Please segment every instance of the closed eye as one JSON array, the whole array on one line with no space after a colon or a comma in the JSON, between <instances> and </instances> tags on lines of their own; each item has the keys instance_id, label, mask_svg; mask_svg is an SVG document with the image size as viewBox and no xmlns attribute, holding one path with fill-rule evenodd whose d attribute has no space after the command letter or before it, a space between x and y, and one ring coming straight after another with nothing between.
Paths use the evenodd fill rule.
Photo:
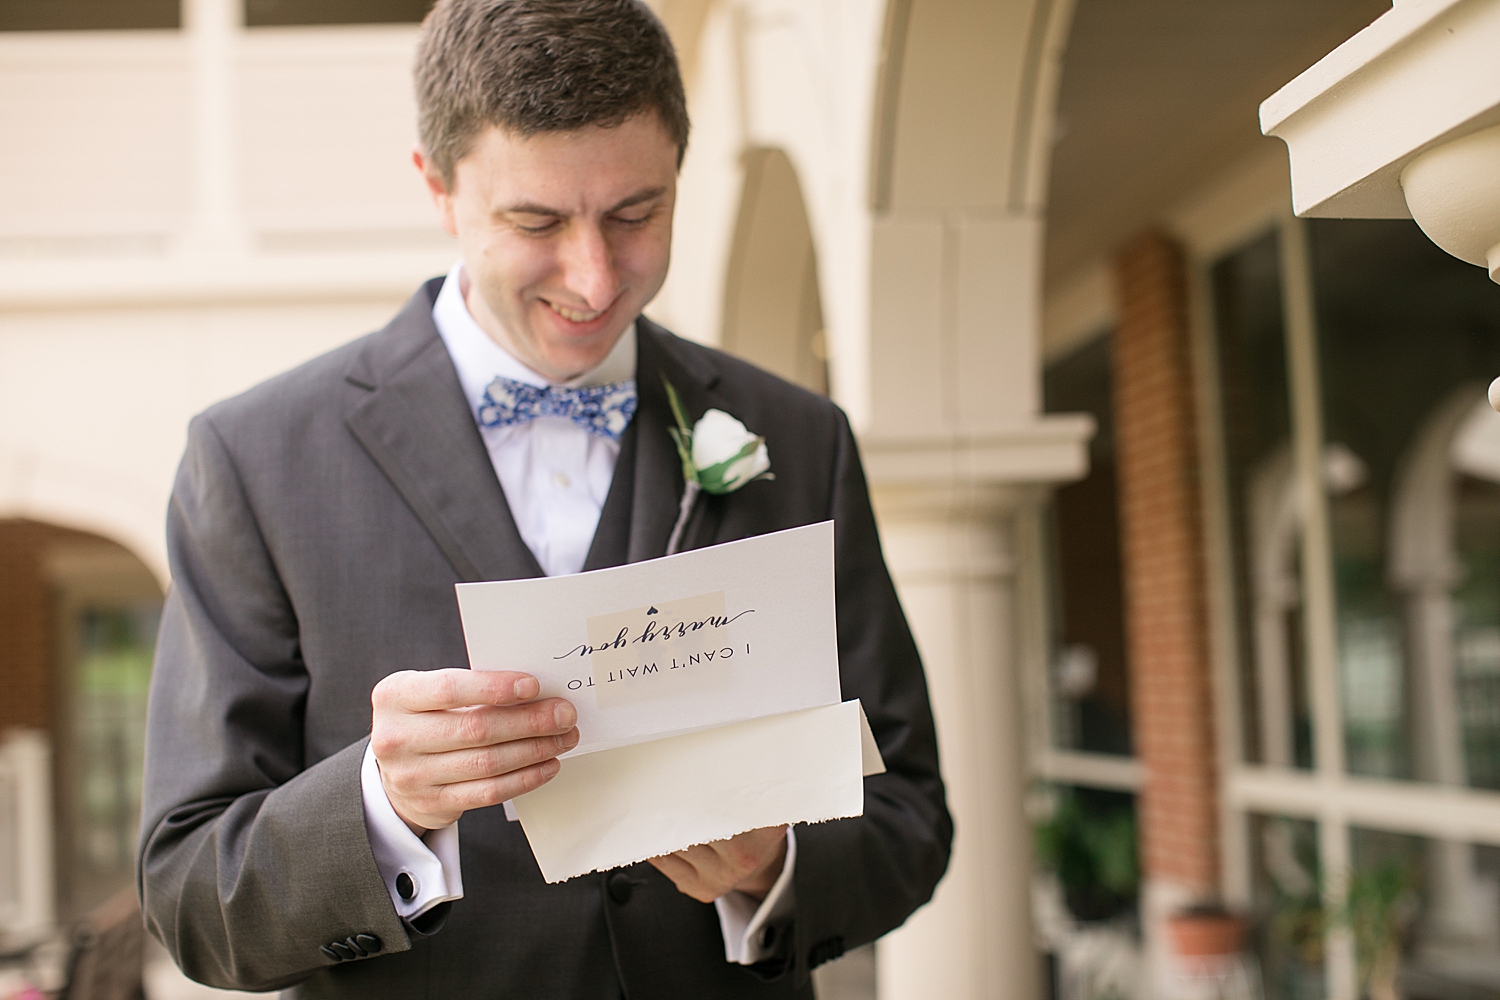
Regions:
<instances>
[{"instance_id":1,"label":"closed eye","mask_svg":"<svg viewBox=\"0 0 1500 1000\"><path fill-rule=\"evenodd\" d=\"M613 216L614 220L621 224L632 227L641 225L649 221L655 213L654 209L642 213L618 214Z\"/></svg>"},{"instance_id":2,"label":"closed eye","mask_svg":"<svg viewBox=\"0 0 1500 1000\"><path fill-rule=\"evenodd\" d=\"M514 220L513 224L523 232L534 234L544 234L557 228L560 224L560 220L555 217L529 217L521 219Z\"/></svg>"}]
</instances>

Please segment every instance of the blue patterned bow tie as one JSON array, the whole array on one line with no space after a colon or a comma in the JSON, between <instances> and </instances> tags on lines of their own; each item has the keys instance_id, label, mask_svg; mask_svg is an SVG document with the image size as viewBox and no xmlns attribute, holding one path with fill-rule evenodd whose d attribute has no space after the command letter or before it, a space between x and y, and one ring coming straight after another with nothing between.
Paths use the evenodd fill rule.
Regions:
<instances>
[{"instance_id":1,"label":"blue patterned bow tie","mask_svg":"<svg viewBox=\"0 0 1500 1000\"><path fill-rule=\"evenodd\" d=\"M593 433L617 442L628 425L637 407L637 391L634 379L597 386L574 388L554 387L540 388L503 377L496 377L487 387L478 409L479 422L485 427L501 427L522 424L541 416L562 417Z\"/></svg>"}]
</instances>

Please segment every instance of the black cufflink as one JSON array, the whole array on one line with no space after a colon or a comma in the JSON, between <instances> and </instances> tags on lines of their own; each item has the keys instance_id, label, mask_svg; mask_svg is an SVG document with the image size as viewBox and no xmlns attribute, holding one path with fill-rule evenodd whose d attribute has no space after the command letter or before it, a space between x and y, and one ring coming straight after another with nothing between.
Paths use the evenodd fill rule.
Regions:
<instances>
[{"instance_id":1,"label":"black cufflink","mask_svg":"<svg viewBox=\"0 0 1500 1000\"><path fill-rule=\"evenodd\" d=\"M395 880L396 891L402 900L409 901L417 895L417 887L415 881L409 873L402 871Z\"/></svg>"}]
</instances>

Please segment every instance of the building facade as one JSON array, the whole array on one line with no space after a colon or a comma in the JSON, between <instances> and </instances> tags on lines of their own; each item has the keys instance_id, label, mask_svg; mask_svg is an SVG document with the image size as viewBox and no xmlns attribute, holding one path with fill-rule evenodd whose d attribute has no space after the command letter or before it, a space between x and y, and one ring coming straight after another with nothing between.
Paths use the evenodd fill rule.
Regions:
<instances>
[{"instance_id":1,"label":"building facade","mask_svg":"<svg viewBox=\"0 0 1500 1000\"><path fill-rule=\"evenodd\" d=\"M1223 905L1250 918L1266 996L1352 998L1394 976L1414 998L1500 974L1500 423L1483 405L1483 385L1500 371L1500 289L1427 243L1411 222L1297 220L1281 144L1259 135L1258 102L1388 9L1378 0L1194 4L1185 0L657 0L686 70L694 132L681 179L672 275L647 314L684 336L721 346L839 401L857 429L892 570L927 664L957 833L953 863L934 900L827 991L875 988L881 998L1097 996L1167 996L1184 983L1167 920L1191 906ZM417 285L453 260L408 156L416 135L408 76L421 0L121 0L25 3L0 16L0 119L17 139L0 157L0 722L0 797L17 803L1 845L0 921L15 941L69 922L130 881L141 692L166 571L162 516L188 418L206 405L384 323Z\"/></svg>"}]
</instances>

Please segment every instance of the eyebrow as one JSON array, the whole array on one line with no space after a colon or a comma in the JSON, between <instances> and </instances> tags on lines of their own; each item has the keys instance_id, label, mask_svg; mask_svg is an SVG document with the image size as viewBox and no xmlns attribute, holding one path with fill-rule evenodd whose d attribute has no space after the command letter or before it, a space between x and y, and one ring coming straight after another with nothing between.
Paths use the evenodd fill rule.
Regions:
<instances>
[{"instance_id":1,"label":"eyebrow","mask_svg":"<svg viewBox=\"0 0 1500 1000\"><path fill-rule=\"evenodd\" d=\"M565 217L570 213L533 202L523 202L501 209L504 214L523 214ZM667 191L663 185L641 191L626 197L606 210L607 213L613 213L659 197Z\"/></svg>"}]
</instances>

